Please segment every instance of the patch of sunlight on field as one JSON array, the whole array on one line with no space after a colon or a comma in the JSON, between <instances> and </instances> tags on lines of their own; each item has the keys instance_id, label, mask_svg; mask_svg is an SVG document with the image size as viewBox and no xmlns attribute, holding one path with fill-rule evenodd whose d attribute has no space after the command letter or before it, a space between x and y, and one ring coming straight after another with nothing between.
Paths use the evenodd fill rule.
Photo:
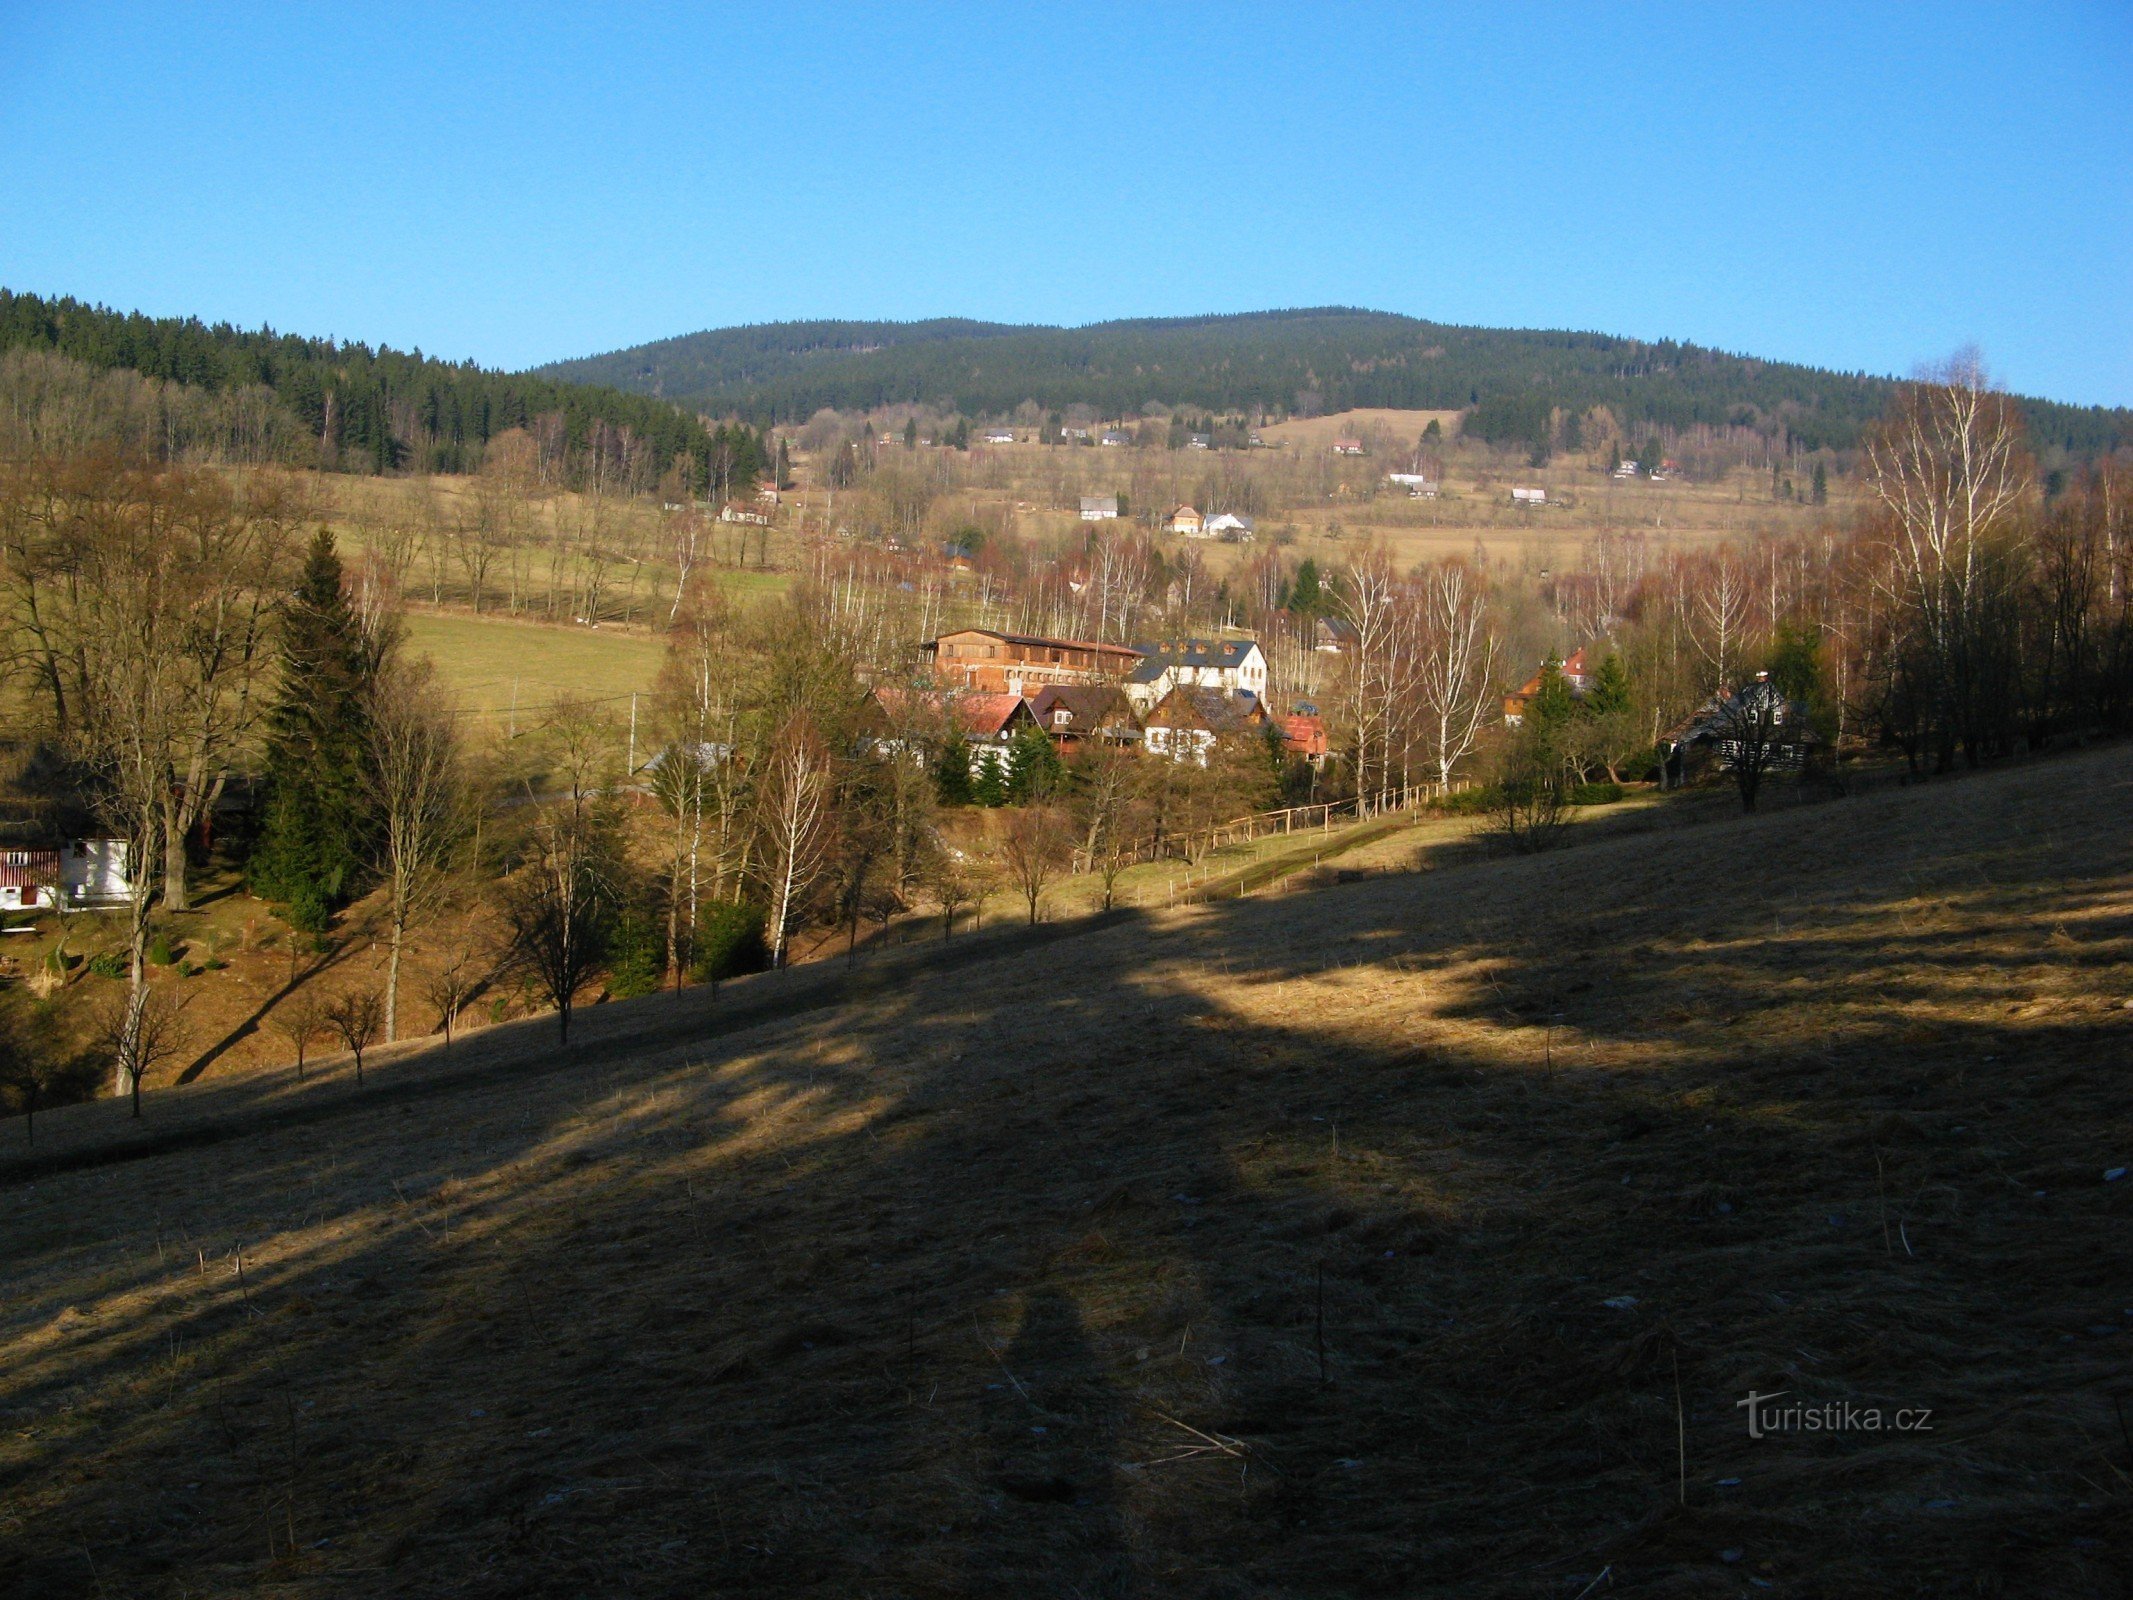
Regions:
<instances>
[{"instance_id":1,"label":"patch of sunlight on field","mask_svg":"<svg viewBox=\"0 0 2133 1600\"><path fill-rule=\"evenodd\" d=\"M648 633L554 625L463 614L420 612L405 617L410 648L434 660L441 678L467 710L497 717L508 716L515 701L520 713L537 712L565 693L608 699L651 688L665 649L661 638Z\"/></svg>"}]
</instances>

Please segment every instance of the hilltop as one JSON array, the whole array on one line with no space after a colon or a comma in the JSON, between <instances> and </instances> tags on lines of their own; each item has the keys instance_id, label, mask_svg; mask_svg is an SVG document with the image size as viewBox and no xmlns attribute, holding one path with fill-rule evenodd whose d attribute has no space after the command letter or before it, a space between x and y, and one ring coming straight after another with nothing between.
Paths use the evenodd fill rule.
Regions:
<instances>
[{"instance_id":1,"label":"hilltop","mask_svg":"<svg viewBox=\"0 0 2133 1600\"><path fill-rule=\"evenodd\" d=\"M1672 340L1642 341L1588 332L1463 327L1373 311L1337 307L1235 315L1115 321L1076 327L1006 325L951 318L916 322L808 321L709 330L541 367L539 375L665 397L714 413L735 412L760 425L801 421L821 407L858 411L914 402L976 415L1005 415L1027 400L1048 411L1083 404L1108 417L1132 415L1149 403L1214 412L1478 409L1469 430L1506 443L1545 434L1549 408L1610 407L1623 426L1779 428L1803 449L1848 448L1888 407L1891 379L1762 360ZM2040 399L2025 404L2037 442L2089 456L2133 439L2133 410L2075 407Z\"/></svg>"},{"instance_id":2,"label":"hilltop","mask_svg":"<svg viewBox=\"0 0 2133 1600\"><path fill-rule=\"evenodd\" d=\"M0 1159L11 1295L0 1315L0 1589L45 1595L1137 1593L1575 1595L1617 1585L1667 1592L2114 1594L2129 1560L2126 1452L2112 1409L2133 1317L2114 1269L2133 1196L2122 1066L2133 1037L2133 750L2117 747L1944 783L1276 898L1151 912L588 1010L567 1056L543 1023L511 1024L374 1069L370 1087L252 1079L153 1094L142 1126L111 1102L66 1109ZM1737 1402L1750 1388L1811 1403L1930 1410L1930 1432L1748 1435Z\"/></svg>"}]
</instances>

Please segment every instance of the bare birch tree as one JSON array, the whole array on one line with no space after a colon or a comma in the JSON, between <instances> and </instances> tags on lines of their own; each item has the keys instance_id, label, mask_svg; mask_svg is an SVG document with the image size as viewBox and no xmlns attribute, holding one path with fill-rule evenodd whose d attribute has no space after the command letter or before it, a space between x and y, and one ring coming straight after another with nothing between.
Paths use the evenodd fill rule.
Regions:
<instances>
[{"instance_id":1,"label":"bare birch tree","mask_svg":"<svg viewBox=\"0 0 2133 1600\"><path fill-rule=\"evenodd\" d=\"M1418 583L1422 625L1415 675L1415 692L1421 715L1423 744L1441 785L1448 788L1454 767L1472 751L1483 727L1490 721L1497 705L1497 638L1489 623L1486 595L1479 577L1462 562L1446 561L1421 575Z\"/></svg>"},{"instance_id":2,"label":"bare birch tree","mask_svg":"<svg viewBox=\"0 0 2133 1600\"><path fill-rule=\"evenodd\" d=\"M805 718L796 717L779 732L766 759L760 795L761 873L770 911L773 968L785 966L791 933L825 863L829 840L830 758Z\"/></svg>"},{"instance_id":3,"label":"bare birch tree","mask_svg":"<svg viewBox=\"0 0 2133 1600\"><path fill-rule=\"evenodd\" d=\"M368 723L371 749L365 781L378 823L378 869L386 895L387 963L383 1002L384 1039L389 1043L398 1038L400 973L409 931L433 915L444 895L451 856L466 833L467 788L454 709L428 662L392 659L380 670L371 687Z\"/></svg>"}]
</instances>

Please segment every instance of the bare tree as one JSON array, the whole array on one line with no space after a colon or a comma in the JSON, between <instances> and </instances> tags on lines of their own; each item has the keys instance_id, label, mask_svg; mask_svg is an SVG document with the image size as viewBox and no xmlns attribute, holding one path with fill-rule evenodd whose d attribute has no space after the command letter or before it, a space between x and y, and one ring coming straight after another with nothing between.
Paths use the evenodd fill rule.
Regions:
<instances>
[{"instance_id":1,"label":"bare tree","mask_svg":"<svg viewBox=\"0 0 2133 1600\"><path fill-rule=\"evenodd\" d=\"M378 823L378 868L386 892L387 968L384 995L384 1037L388 1043L398 1038L398 995L403 954L409 931L433 914L444 895L451 856L466 833L467 788L453 706L426 659L412 663L390 658L373 681L368 710L370 757L364 779Z\"/></svg>"},{"instance_id":2,"label":"bare tree","mask_svg":"<svg viewBox=\"0 0 2133 1600\"><path fill-rule=\"evenodd\" d=\"M1029 925L1037 924L1043 892L1067 867L1072 852L1066 817L1053 806L1027 805L1008 810L1000 842L1000 858L1005 873L1026 902Z\"/></svg>"},{"instance_id":3,"label":"bare tree","mask_svg":"<svg viewBox=\"0 0 2133 1600\"><path fill-rule=\"evenodd\" d=\"M344 991L325 1008L324 1015L326 1024L351 1053L358 1085L363 1083L363 1058L368 1047L378 1036L383 1026L384 999L377 991L369 989Z\"/></svg>"},{"instance_id":4,"label":"bare tree","mask_svg":"<svg viewBox=\"0 0 2133 1600\"><path fill-rule=\"evenodd\" d=\"M991 886L991 875L982 862L941 841L929 860L926 875L927 884L941 915L944 941L952 936L954 922L961 911L981 903Z\"/></svg>"},{"instance_id":5,"label":"bare tree","mask_svg":"<svg viewBox=\"0 0 2133 1600\"><path fill-rule=\"evenodd\" d=\"M502 903L512 960L530 973L557 1012L560 1038L566 1044L576 997L604 958L621 897L623 860L612 790L617 755L614 721L592 702L566 697L552 705L541 734L554 780L564 785L560 796L526 795L532 818L521 845L521 868L503 884Z\"/></svg>"},{"instance_id":6,"label":"bare tree","mask_svg":"<svg viewBox=\"0 0 2133 1600\"><path fill-rule=\"evenodd\" d=\"M472 956L463 949L458 951L432 974L425 986L426 996L438 1014L439 1025L444 1032L446 1049L450 1046L457 1018L475 988L477 980Z\"/></svg>"},{"instance_id":7,"label":"bare tree","mask_svg":"<svg viewBox=\"0 0 2133 1600\"><path fill-rule=\"evenodd\" d=\"M294 1049L296 1077L303 1080L309 1043L328 1028L327 1016L328 1002L309 981L284 996L270 1014L270 1021Z\"/></svg>"},{"instance_id":8,"label":"bare tree","mask_svg":"<svg viewBox=\"0 0 2133 1600\"><path fill-rule=\"evenodd\" d=\"M1463 562L1447 561L1422 574L1418 585L1422 619L1414 685L1421 714L1423 743L1441 784L1448 788L1454 767L1470 753L1497 704L1496 668L1498 641L1488 622L1486 597L1480 579Z\"/></svg>"},{"instance_id":9,"label":"bare tree","mask_svg":"<svg viewBox=\"0 0 2133 1600\"><path fill-rule=\"evenodd\" d=\"M2019 412L2011 400L1991 386L1974 351L1967 351L1903 390L1891 417L1867 440L1867 486L1883 515L1886 561L1882 583L1915 637L1945 766L1957 742L1974 764L1998 731L2006 688L1999 665L2007 637L2005 606L2010 580L2001 550L2032 483Z\"/></svg>"},{"instance_id":10,"label":"bare tree","mask_svg":"<svg viewBox=\"0 0 2133 1600\"><path fill-rule=\"evenodd\" d=\"M830 760L806 719L797 717L780 732L766 761L761 793L762 875L771 910L772 966L785 965L790 934L824 864L829 840Z\"/></svg>"},{"instance_id":11,"label":"bare tree","mask_svg":"<svg viewBox=\"0 0 2133 1600\"><path fill-rule=\"evenodd\" d=\"M1080 810L1084 824L1082 854L1087 869L1099 876L1101 908L1107 912L1115 907L1118 880L1137 855L1144 818L1142 813L1140 759L1122 746L1099 744L1087 752L1076 766L1080 782Z\"/></svg>"},{"instance_id":12,"label":"bare tree","mask_svg":"<svg viewBox=\"0 0 2133 1600\"><path fill-rule=\"evenodd\" d=\"M97 1030L98 1042L114 1063L118 1077L130 1099L130 1115L137 1120L141 1113L141 1090L146 1076L178 1055L181 1045L178 1024L191 996L177 997L165 986L145 986L116 1000L100 1017Z\"/></svg>"}]
</instances>

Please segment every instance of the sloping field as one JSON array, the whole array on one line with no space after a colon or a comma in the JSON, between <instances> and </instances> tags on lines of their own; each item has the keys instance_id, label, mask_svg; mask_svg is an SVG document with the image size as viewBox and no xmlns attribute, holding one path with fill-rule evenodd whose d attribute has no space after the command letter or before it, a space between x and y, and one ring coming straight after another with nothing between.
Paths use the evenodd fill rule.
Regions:
<instances>
[{"instance_id":1,"label":"sloping field","mask_svg":"<svg viewBox=\"0 0 2133 1600\"><path fill-rule=\"evenodd\" d=\"M0 1155L0 1593L44 1596L609 1595L2122 1595L2133 1563L2133 1439L2119 1417L2133 1344L2133 1180L2104 1176L2132 1161L2133 752L2118 749L1907 791L1263 901L1227 902L964 946L958 965L829 968L588 1011L568 1057L520 1025L378 1069L370 1085L237 1082L152 1095L144 1126L101 1104L42 1119L38 1151ZM1754 1438L1741 1399L1785 1391ZM1853 1425L1810 1432L1784 1406Z\"/></svg>"}]
</instances>

